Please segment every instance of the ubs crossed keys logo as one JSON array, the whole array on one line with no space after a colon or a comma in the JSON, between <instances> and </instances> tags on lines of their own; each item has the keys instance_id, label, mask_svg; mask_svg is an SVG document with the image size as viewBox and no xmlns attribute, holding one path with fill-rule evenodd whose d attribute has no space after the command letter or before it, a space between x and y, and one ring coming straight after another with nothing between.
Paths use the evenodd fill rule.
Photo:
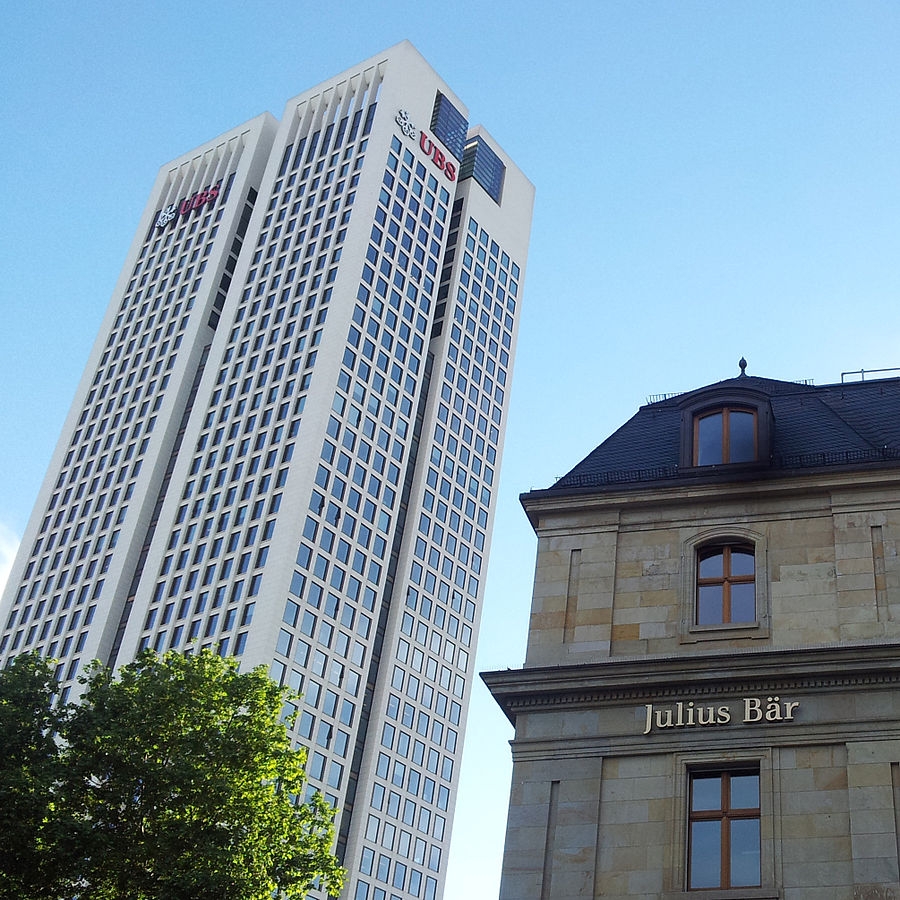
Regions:
<instances>
[{"instance_id":1,"label":"ubs crossed keys logo","mask_svg":"<svg viewBox=\"0 0 900 900\"><path fill-rule=\"evenodd\" d=\"M416 138L416 128L410 120L408 112L404 109L400 109L395 117L395 121L399 126L402 133L406 136L412 138Z\"/></svg>"}]
</instances>

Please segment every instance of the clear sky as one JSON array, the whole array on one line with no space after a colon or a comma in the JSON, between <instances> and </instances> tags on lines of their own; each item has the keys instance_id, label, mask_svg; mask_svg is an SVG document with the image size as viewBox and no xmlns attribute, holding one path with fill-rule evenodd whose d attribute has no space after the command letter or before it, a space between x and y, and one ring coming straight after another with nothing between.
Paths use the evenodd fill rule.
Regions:
<instances>
[{"instance_id":1,"label":"clear sky","mask_svg":"<svg viewBox=\"0 0 900 900\"><path fill-rule=\"evenodd\" d=\"M900 101L900 3L875 1L591 2L521 0L262 2L48 0L6 4L0 46L0 180L0 464L0 569L21 533L156 172L167 161L266 109L279 117L289 97L406 37L411 40L535 183L537 195L498 512L477 667L482 670L522 665L536 542L518 503L518 493L552 484L654 394L686 390L738 374L738 360L745 355L749 374L824 384L840 380L842 371L900 366ZM479 681L473 698L446 900L497 898L510 771L510 727Z\"/></svg>"}]
</instances>

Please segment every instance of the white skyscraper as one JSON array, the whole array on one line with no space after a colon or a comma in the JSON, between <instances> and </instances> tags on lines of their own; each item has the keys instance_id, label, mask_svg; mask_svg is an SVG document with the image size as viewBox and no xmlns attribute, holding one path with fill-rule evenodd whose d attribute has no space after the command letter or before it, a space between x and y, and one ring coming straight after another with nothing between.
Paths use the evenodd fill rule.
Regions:
<instances>
[{"instance_id":1,"label":"white skyscraper","mask_svg":"<svg viewBox=\"0 0 900 900\"><path fill-rule=\"evenodd\" d=\"M469 128L467 109L410 44L406 41L291 99L280 122L266 113L171 162L158 175L51 463L0 605L0 662L32 650L56 660L67 692L87 660L126 663L142 648L210 647L250 668L260 664L300 694L295 740L308 748L309 783L338 805L338 851L351 876L345 896L358 900L441 896L494 512L533 201L533 187L482 127Z\"/></svg>"}]
</instances>

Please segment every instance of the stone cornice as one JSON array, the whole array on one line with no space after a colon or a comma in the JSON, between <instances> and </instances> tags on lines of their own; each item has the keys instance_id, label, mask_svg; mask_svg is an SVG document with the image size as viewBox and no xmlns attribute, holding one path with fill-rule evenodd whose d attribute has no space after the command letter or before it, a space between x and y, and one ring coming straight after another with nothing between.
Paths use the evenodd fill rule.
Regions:
<instances>
[{"instance_id":1,"label":"stone cornice","mask_svg":"<svg viewBox=\"0 0 900 900\"><path fill-rule=\"evenodd\" d=\"M900 644L879 643L780 649L716 655L612 659L555 667L535 667L481 673L481 677L513 725L519 713L605 706L673 699L687 695L699 698L706 696L726 697L752 693L783 693L805 689L823 691L881 685L900 685Z\"/></svg>"},{"instance_id":2,"label":"stone cornice","mask_svg":"<svg viewBox=\"0 0 900 900\"><path fill-rule=\"evenodd\" d=\"M758 473L743 473L742 477L728 477L727 473L696 480L648 482L625 489L618 486L576 488L566 491L547 489L520 494L520 501L533 527L537 530L543 516L576 513L610 511L627 505L631 509L645 505L660 506L676 503L693 503L712 500L719 502L733 500L780 498L797 494L828 497L832 494L878 488L881 506L885 504L888 490L900 490L900 467L882 467L850 471L821 469L801 473L791 470L767 474L767 478L760 478Z\"/></svg>"}]
</instances>

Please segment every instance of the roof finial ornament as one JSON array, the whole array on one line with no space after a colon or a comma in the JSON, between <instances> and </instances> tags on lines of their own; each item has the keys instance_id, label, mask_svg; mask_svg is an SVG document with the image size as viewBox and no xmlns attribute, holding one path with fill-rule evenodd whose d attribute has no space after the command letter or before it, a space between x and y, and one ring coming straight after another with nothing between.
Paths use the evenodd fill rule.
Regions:
<instances>
[{"instance_id":1,"label":"roof finial ornament","mask_svg":"<svg viewBox=\"0 0 900 900\"><path fill-rule=\"evenodd\" d=\"M742 356L739 362L740 372L740 377L746 377L746 371L747 363L746 359Z\"/></svg>"}]
</instances>

